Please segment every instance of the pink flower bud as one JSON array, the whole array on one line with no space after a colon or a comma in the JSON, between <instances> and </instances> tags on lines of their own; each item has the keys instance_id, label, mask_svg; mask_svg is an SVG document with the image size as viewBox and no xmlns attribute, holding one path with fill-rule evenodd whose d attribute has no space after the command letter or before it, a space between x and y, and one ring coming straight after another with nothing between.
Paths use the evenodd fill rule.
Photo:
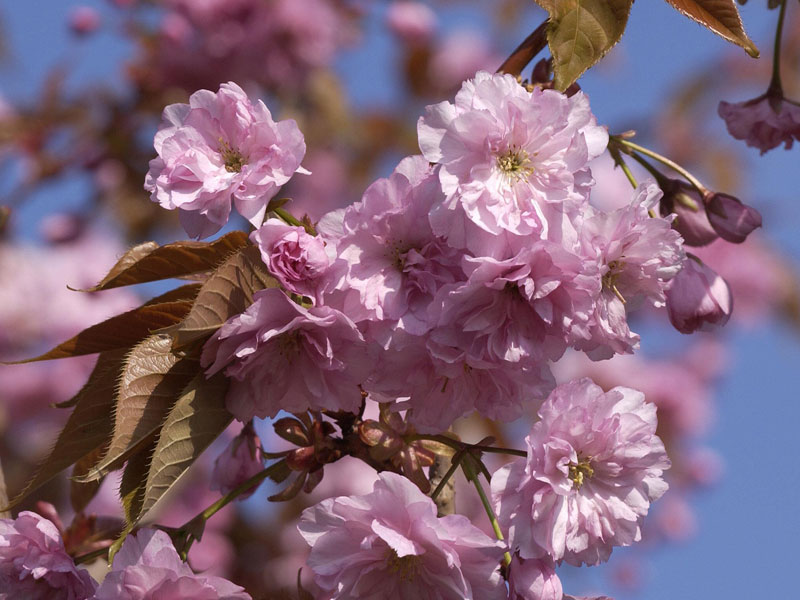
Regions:
<instances>
[{"instance_id":1,"label":"pink flower bud","mask_svg":"<svg viewBox=\"0 0 800 600\"><path fill-rule=\"evenodd\" d=\"M691 184L678 180L670 180L669 185L664 187L664 195L661 201L660 210L662 217L672 213L677 215L673 223L673 228L677 230L684 239L685 245L697 247L707 245L719 237L709 222L700 193Z\"/></svg>"},{"instance_id":2,"label":"pink flower bud","mask_svg":"<svg viewBox=\"0 0 800 600\"><path fill-rule=\"evenodd\" d=\"M707 204L707 214L710 224L721 238L732 243L742 243L752 231L762 225L762 219L760 213L755 209L744 204L735 197L720 193L713 193Z\"/></svg>"},{"instance_id":3,"label":"pink flower bud","mask_svg":"<svg viewBox=\"0 0 800 600\"><path fill-rule=\"evenodd\" d=\"M69 25L71 30L77 35L84 36L92 33L98 29L100 25L100 17L98 13L94 8L87 6L77 6L71 13L69 19Z\"/></svg>"},{"instance_id":4,"label":"pink flower bud","mask_svg":"<svg viewBox=\"0 0 800 600\"><path fill-rule=\"evenodd\" d=\"M212 490L219 490L222 494L226 494L260 472L263 468L263 455L260 441L258 437L250 426L246 426L239 435L235 437L214 463L210 486ZM255 486L250 491L240 495L240 499L248 498L255 490Z\"/></svg>"},{"instance_id":5,"label":"pink flower bud","mask_svg":"<svg viewBox=\"0 0 800 600\"><path fill-rule=\"evenodd\" d=\"M401 0L390 3L386 15L386 22L389 29L403 41L412 44L423 43L430 39L436 29L437 21L436 14L429 6L421 2L405 0Z\"/></svg>"},{"instance_id":6,"label":"pink flower bud","mask_svg":"<svg viewBox=\"0 0 800 600\"><path fill-rule=\"evenodd\" d=\"M727 323L733 308L733 300L730 289L726 281L714 271L697 260L691 259L685 261L683 268L673 280L666 293L668 314L671 322L678 331L688 334L698 330L709 330Z\"/></svg>"}]
</instances>

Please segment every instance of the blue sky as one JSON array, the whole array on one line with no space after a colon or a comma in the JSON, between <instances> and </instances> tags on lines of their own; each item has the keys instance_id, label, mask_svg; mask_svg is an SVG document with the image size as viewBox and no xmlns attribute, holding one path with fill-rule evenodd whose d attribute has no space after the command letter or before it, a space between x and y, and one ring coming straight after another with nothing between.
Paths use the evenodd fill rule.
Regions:
<instances>
[{"instance_id":1,"label":"blue sky","mask_svg":"<svg viewBox=\"0 0 800 600\"><path fill-rule=\"evenodd\" d=\"M722 454L727 468L718 486L695 497L699 526L698 535L686 544L669 546L654 553L644 589L633 596L614 591L617 599L665 600L723 598L737 599L788 597L796 587L796 541L800 536L800 512L797 508L800 480L796 446L800 421L800 333L774 321L757 330L744 331L733 325L727 333L731 346L731 366L717 393L718 415L708 443ZM621 126L629 115L644 114L659 104L676 78L698 62L730 50L727 43L691 22L660 1L641 0L635 4L621 50L625 54L620 72L589 74L582 82L600 122ZM117 68L132 50L108 27L86 42L74 43L65 26L69 9L77 3L57 0L38 2L6 2L0 8L12 56L0 69L0 94L15 99L34 98L46 70L64 60L75 67L69 80L74 89L101 78L123 85ZM800 200L793 177L800 157L800 147L791 151L775 150L760 158L756 150L740 147L749 169L742 198L753 202L765 215L766 234L800 266ZM397 86L386 78L384 67L394 48L382 36L379 20L369 21L365 46L348 53L338 64L356 103L391 102ZM66 206L80 206L88 189L85 181L77 177L48 188L36 196L19 221L29 231L44 212ZM764 0L753 0L741 9L749 34L762 50L762 60L770 60L773 27L777 13L764 10ZM447 9L444 27L459 23L478 29L483 25L473 10ZM96 7L107 17L114 14L106 2L82 2ZM520 40L538 21L520 23ZM712 127L716 135L726 135L719 119ZM592 573L586 573L588 586L595 582ZM510 51L518 38L508 40ZM788 10L800 10L793 1ZM589 591L570 588L571 593Z\"/></svg>"}]
</instances>

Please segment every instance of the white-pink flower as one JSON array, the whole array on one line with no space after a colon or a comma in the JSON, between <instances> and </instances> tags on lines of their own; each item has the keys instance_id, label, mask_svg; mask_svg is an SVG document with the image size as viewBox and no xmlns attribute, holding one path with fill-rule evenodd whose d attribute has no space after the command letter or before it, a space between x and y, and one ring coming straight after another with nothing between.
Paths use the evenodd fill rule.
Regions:
<instances>
[{"instance_id":1,"label":"white-pink flower","mask_svg":"<svg viewBox=\"0 0 800 600\"><path fill-rule=\"evenodd\" d=\"M505 583L499 571L505 545L488 537L461 515L450 515L438 518L435 503L406 478L391 472L383 472L371 492L363 496L344 496L328 499L304 511L298 529L312 549L307 563L315 573L315 580L330 600L505 600L507 596Z\"/></svg>"},{"instance_id":2,"label":"white-pink flower","mask_svg":"<svg viewBox=\"0 0 800 600\"><path fill-rule=\"evenodd\" d=\"M268 202L295 172L305 172L300 163L305 153L305 141L294 120L275 122L262 100L252 103L242 89L233 82L222 84L217 93L202 89L191 95L189 103L168 105L163 112L163 122L153 141L159 158L151 160L144 187L151 193L151 199L169 210L178 209L182 225L191 237L202 238L214 234L228 221L232 201L240 214L258 228L263 220Z\"/></svg>"},{"instance_id":3,"label":"white-pink flower","mask_svg":"<svg viewBox=\"0 0 800 600\"><path fill-rule=\"evenodd\" d=\"M561 582L555 571L552 559L532 559L524 560L515 555L508 569L509 593L509 600L563 600L563 591Z\"/></svg>"},{"instance_id":4,"label":"white-pink flower","mask_svg":"<svg viewBox=\"0 0 800 600\"><path fill-rule=\"evenodd\" d=\"M718 114L725 120L728 131L732 137L745 141L748 146L758 148L762 154L782 144L788 149L792 147L794 140L800 140L800 105L777 95L768 93L751 100L739 103L719 102Z\"/></svg>"},{"instance_id":5,"label":"white-pink flower","mask_svg":"<svg viewBox=\"0 0 800 600\"><path fill-rule=\"evenodd\" d=\"M638 346L639 336L630 330L627 321L628 311L635 309L644 302L660 308L665 304L665 291L673 277L680 271L685 258L681 236L671 225L672 217L664 218L654 216L662 193L656 184L642 184L634 193L634 198L630 205L608 213L599 212L583 220L580 235L585 255L598 261L602 277L602 290L596 302L592 319L591 338L575 345L595 359L608 359L616 353L631 353Z\"/></svg>"},{"instance_id":6,"label":"white-pink flower","mask_svg":"<svg viewBox=\"0 0 800 600\"><path fill-rule=\"evenodd\" d=\"M280 282L282 286L291 292L317 300L319 288L331 262L325 248L325 243L321 238L309 235L303 227L287 225L275 219L269 219L256 231L251 234L250 238L259 248L262 259L273 276Z\"/></svg>"},{"instance_id":7,"label":"white-pink flower","mask_svg":"<svg viewBox=\"0 0 800 600\"><path fill-rule=\"evenodd\" d=\"M627 546L641 539L641 523L652 502L667 490L662 474L670 465L662 442L655 433L657 424L655 405L646 402L642 393L628 388L616 387L606 393L589 379L581 379L562 385L555 389L539 410L540 421L535 424L526 440L528 458L516 460L497 471L492 478L492 493L500 524L509 534L509 546L526 559L546 557L576 565L586 564L593 565L607 560L614 546Z\"/></svg>"},{"instance_id":8,"label":"white-pink flower","mask_svg":"<svg viewBox=\"0 0 800 600\"><path fill-rule=\"evenodd\" d=\"M479 72L474 78L465 82L455 98L455 103L443 102L427 107L427 113L418 122L419 145L427 161L440 164L439 177L448 201L434 210L450 212L464 211L470 220L486 231L496 234L506 231L521 235L546 233L547 224L541 208L541 204L553 204L569 209L580 206L586 201L592 180L587 163L605 150L608 140L607 131L596 124L587 99L582 93L569 97L555 91L536 88L530 93L510 75ZM449 235L449 231L436 231L441 235ZM451 219L438 219L445 224Z\"/></svg>"},{"instance_id":9,"label":"white-pink flower","mask_svg":"<svg viewBox=\"0 0 800 600\"><path fill-rule=\"evenodd\" d=\"M33 512L24 511L15 519L0 519L0 599L51 600L86 600L93 597L96 584L86 569L78 569L70 556L66 552L62 538L56 526L50 521Z\"/></svg>"},{"instance_id":10,"label":"white-pink flower","mask_svg":"<svg viewBox=\"0 0 800 600\"><path fill-rule=\"evenodd\" d=\"M189 598L196 600L252 600L242 587L220 577L195 574L189 566L181 560L168 535L161 530L145 529L134 535L129 535L114 559L111 571L106 575L93 600L145 600Z\"/></svg>"},{"instance_id":11,"label":"white-pink flower","mask_svg":"<svg viewBox=\"0 0 800 600\"><path fill-rule=\"evenodd\" d=\"M367 379L371 364L363 338L353 322L341 312L326 306L304 308L287 297L279 288L269 288L256 293L253 304L243 313L228 320L204 346L202 359L207 375L222 371L232 380L226 401L228 409L240 420L245 422L255 417L273 417L281 410L296 412L310 410L356 411L361 404L361 394L358 386Z\"/></svg>"},{"instance_id":12,"label":"white-pink flower","mask_svg":"<svg viewBox=\"0 0 800 600\"><path fill-rule=\"evenodd\" d=\"M336 292L330 300L357 322L362 320L399 321L398 327L415 334L421 334L430 329L428 308L435 294L442 286L464 278L460 263L462 253L450 247L432 232L427 216L432 206L443 199L436 175L422 156L412 156L402 160L389 179L379 179L366 190L361 201L349 207L343 212L335 230L329 225L332 215L320 223L320 232L335 242L338 258L335 267L339 275L334 285Z\"/></svg>"}]
</instances>

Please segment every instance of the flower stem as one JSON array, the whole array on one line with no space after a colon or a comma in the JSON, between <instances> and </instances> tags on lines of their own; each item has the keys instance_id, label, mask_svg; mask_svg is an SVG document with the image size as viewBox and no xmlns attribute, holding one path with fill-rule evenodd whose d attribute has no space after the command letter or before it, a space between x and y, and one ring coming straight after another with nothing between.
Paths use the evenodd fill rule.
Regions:
<instances>
[{"instance_id":1,"label":"flower stem","mask_svg":"<svg viewBox=\"0 0 800 600\"><path fill-rule=\"evenodd\" d=\"M768 94L778 95L782 96L782 85L780 73L780 60L781 44L783 28L788 0L782 0L780 7L775 37L772 70L772 75L768 91Z\"/></svg>"},{"instance_id":2,"label":"flower stem","mask_svg":"<svg viewBox=\"0 0 800 600\"><path fill-rule=\"evenodd\" d=\"M103 547L105 548L100 548L86 554L78 556L74 558L74 562L76 565L92 561L97 558L101 557L108 554L109 547Z\"/></svg>"},{"instance_id":3,"label":"flower stem","mask_svg":"<svg viewBox=\"0 0 800 600\"><path fill-rule=\"evenodd\" d=\"M628 140L617 136L613 137L614 143L629 149L625 152L632 155L631 150L640 153L653 159L669 167L681 175L703 195L707 194L707 190L700 181L684 168L670 159L651 150Z\"/></svg>"},{"instance_id":4,"label":"flower stem","mask_svg":"<svg viewBox=\"0 0 800 600\"><path fill-rule=\"evenodd\" d=\"M609 144L608 149L614 161L616 166L620 167L626 176L633 188L636 189L638 184L632 172L622 156L618 148L612 144Z\"/></svg>"},{"instance_id":5,"label":"flower stem","mask_svg":"<svg viewBox=\"0 0 800 600\"><path fill-rule=\"evenodd\" d=\"M474 477L473 481L484 508L492 525L493 530L498 540L505 541L495 513L481 485L478 477ZM504 554L504 563L507 567L511 562L511 555L507 550Z\"/></svg>"},{"instance_id":6,"label":"flower stem","mask_svg":"<svg viewBox=\"0 0 800 600\"><path fill-rule=\"evenodd\" d=\"M413 434L405 437L406 442L421 440L427 440L439 442L452 448L457 451L474 449L481 452L507 454L515 456L526 457L527 453L525 451L509 448L490 446L475 444L470 444L442 435Z\"/></svg>"},{"instance_id":7,"label":"flower stem","mask_svg":"<svg viewBox=\"0 0 800 600\"><path fill-rule=\"evenodd\" d=\"M192 523L199 519L206 521L232 501L258 484L278 470L276 467L283 467L283 460L271 465L247 480L223 496L217 501L211 505L198 515L189 521L184 527L190 523Z\"/></svg>"},{"instance_id":8,"label":"flower stem","mask_svg":"<svg viewBox=\"0 0 800 600\"><path fill-rule=\"evenodd\" d=\"M436 487L431 494L431 499L435 501L453 475L460 466L460 459L455 459L452 463L450 467L444 475Z\"/></svg>"}]
</instances>

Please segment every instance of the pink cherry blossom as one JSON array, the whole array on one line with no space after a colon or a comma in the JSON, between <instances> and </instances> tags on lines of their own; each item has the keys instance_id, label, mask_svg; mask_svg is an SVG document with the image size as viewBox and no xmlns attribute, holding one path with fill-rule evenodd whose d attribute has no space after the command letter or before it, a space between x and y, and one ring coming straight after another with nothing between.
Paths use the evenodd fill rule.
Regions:
<instances>
[{"instance_id":1,"label":"pink cherry blossom","mask_svg":"<svg viewBox=\"0 0 800 600\"><path fill-rule=\"evenodd\" d=\"M178 86L189 91L205 87L213 87L230 79L243 82L258 82L272 89L299 88L315 70L329 65L336 52L348 38L348 24L342 10L331 0L164 0L167 10L153 43L152 54L146 56L142 69L148 86L158 88Z\"/></svg>"},{"instance_id":2,"label":"pink cherry blossom","mask_svg":"<svg viewBox=\"0 0 800 600\"><path fill-rule=\"evenodd\" d=\"M264 469L263 450L259 439L251 425L247 425L230 443L217 458L214 463L210 484L210 489L220 491L223 495L228 493ZM250 490L239 495L237 499L244 499L253 494L255 487Z\"/></svg>"},{"instance_id":3,"label":"pink cherry blossom","mask_svg":"<svg viewBox=\"0 0 800 600\"><path fill-rule=\"evenodd\" d=\"M370 493L363 496L344 496L328 499L304 511L298 530L312 549L307 563L315 574L315 581L331 600L400 600L408 598L423 600L503 600L507 598L506 587L498 569L505 545L488 537L461 515L450 515L438 518L435 503L406 478L391 472L383 472Z\"/></svg>"},{"instance_id":4,"label":"pink cherry blossom","mask_svg":"<svg viewBox=\"0 0 800 600\"><path fill-rule=\"evenodd\" d=\"M435 342L428 336L414 336L401 333L393 337L391 346L379 355L373 378L364 386L372 393L377 393L379 401L397 400L392 409L409 411L406 419L421 432L438 433L448 428L455 419L476 411L488 418L503 421L511 421L520 417L526 407L535 409L539 402L554 386L553 378L546 364L527 366L511 363L500 364L471 357L463 350Z\"/></svg>"},{"instance_id":5,"label":"pink cherry blossom","mask_svg":"<svg viewBox=\"0 0 800 600\"><path fill-rule=\"evenodd\" d=\"M99 588L95 600L151 600L173 598L191 598L195 600L251 600L251 596L240 587L220 577L195 574L188 565L182 562L168 535L161 530L145 529L134 535L129 535L114 559L111 571L106 576Z\"/></svg>"},{"instance_id":6,"label":"pink cherry blossom","mask_svg":"<svg viewBox=\"0 0 800 600\"><path fill-rule=\"evenodd\" d=\"M526 440L528 458L516 460L496 472L492 478L492 493L500 524L509 534L509 545L525 559L548 557L577 565L586 564L593 565L607 560L614 546L627 546L641 539L641 523L652 502L661 496L668 487L661 474L670 466L662 441L655 434L657 422L655 406L646 402L642 393L628 388L617 387L606 393L589 379L581 379L562 385L555 389L539 410L540 421L535 424Z\"/></svg>"},{"instance_id":7,"label":"pink cherry blossom","mask_svg":"<svg viewBox=\"0 0 800 600\"><path fill-rule=\"evenodd\" d=\"M300 163L305 153L305 142L294 120L275 122L262 100L252 103L242 89L232 81L222 85L217 93L206 90L196 91L190 98L189 104L173 104L164 109L162 126L155 136L154 143L158 158L151 160L144 187L151 193L151 199L169 210L178 209L181 222L189 235L196 238L208 237L220 229L228 221L232 201L240 214L257 227L263 220L268 202L295 172L305 172Z\"/></svg>"},{"instance_id":8,"label":"pink cherry blossom","mask_svg":"<svg viewBox=\"0 0 800 600\"><path fill-rule=\"evenodd\" d=\"M71 29L75 34L83 36L90 34L98 29L101 21L99 13L91 6L76 6L72 11L69 17L69 24Z\"/></svg>"},{"instance_id":9,"label":"pink cherry blossom","mask_svg":"<svg viewBox=\"0 0 800 600\"><path fill-rule=\"evenodd\" d=\"M66 551L60 534L55 524L35 513L24 510L16 519L0 519L0 599L49 600L86 600L93 597L96 584L86 569L78 569Z\"/></svg>"},{"instance_id":10,"label":"pink cherry blossom","mask_svg":"<svg viewBox=\"0 0 800 600\"><path fill-rule=\"evenodd\" d=\"M568 97L556 91L536 88L530 93L510 75L479 72L474 79L465 82L455 98L455 103L443 102L428 107L418 126L420 148L427 161L440 164L439 177L448 201L436 209L451 212L463 210L468 218L493 235L506 230L521 235L545 233L547 226L540 205L550 203L569 208L580 206L587 200L592 179L587 163L605 150L608 139L606 129L597 126L586 97L581 93ZM441 235L447 235L448 231L436 231Z\"/></svg>"},{"instance_id":11,"label":"pink cherry blossom","mask_svg":"<svg viewBox=\"0 0 800 600\"><path fill-rule=\"evenodd\" d=\"M524 560L515 555L509 568L509 600L563 600L563 593L561 581L555 572L552 560L548 559L532 559Z\"/></svg>"},{"instance_id":12,"label":"pink cherry blossom","mask_svg":"<svg viewBox=\"0 0 800 600\"><path fill-rule=\"evenodd\" d=\"M602 290L596 302L590 339L578 343L576 347L585 351L594 359L609 358L616 353L631 353L638 346L639 336L630 331L627 321L627 313L645 302L657 307L665 305L665 291L671 280L680 270L685 257L680 236L670 225L671 218L650 217L658 205L661 191L654 183L641 185L634 193L634 198L630 205L610 213L599 212L584 220L581 232L584 254L596 257L602 276Z\"/></svg>"},{"instance_id":13,"label":"pink cherry blossom","mask_svg":"<svg viewBox=\"0 0 800 600\"><path fill-rule=\"evenodd\" d=\"M342 313L327 306L305 308L292 301L278 288L270 288L256 293L253 304L242 314L229 319L203 347L202 362L208 376L223 370L232 381L226 402L229 410L240 420L245 422L255 417L273 417L281 410L296 412L310 410L356 411L361 403L361 394L358 386L367 379L371 364L363 338L352 321Z\"/></svg>"},{"instance_id":14,"label":"pink cherry blossom","mask_svg":"<svg viewBox=\"0 0 800 600\"><path fill-rule=\"evenodd\" d=\"M272 275L289 291L316 300L318 296L318 289L330 264L330 260L325 249L325 243L322 239L308 234L303 227L287 225L275 219L269 219L259 229L251 234L250 238L259 248L263 260Z\"/></svg>"},{"instance_id":15,"label":"pink cherry blossom","mask_svg":"<svg viewBox=\"0 0 800 600\"><path fill-rule=\"evenodd\" d=\"M737 103L719 102L718 113L725 121L729 132L734 138L745 141L748 146L758 148L762 154L782 144L788 149L792 147L794 141L800 139L800 105L782 97L771 94L766 94L745 102Z\"/></svg>"},{"instance_id":16,"label":"pink cherry blossom","mask_svg":"<svg viewBox=\"0 0 800 600\"><path fill-rule=\"evenodd\" d=\"M403 159L390 178L377 180L365 192L362 200L344 211L336 230L327 225L331 218L323 220L319 230L330 239L335 239L339 277L333 288L339 292L328 302L334 302L357 322L365 319L399 321L398 326L412 333L421 334L431 328L428 308L434 296L442 286L464 278L460 263L462 253L450 247L432 232L427 216L432 206L442 198L437 178L421 155Z\"/></svg>"},{"instance_id":17,"label":"pink cherry blossom","mask_svg":"<svg viewBox=\"0 0 800 600\"><path fill-rule=\"evenodd\" d=\"M693 259L685 261L684 267L673 280L667 292L667 307L670 321L677 330L686 334L699 330L710 330L726 324L730 317L733 307L733 298L727 282L714 271L698 260Z\"/></svg>"},{"instance_id":18,"label":"pink cherry blossom","mask_svg":"<svg viewBox=\"0 0 800 600\"><path fill-rule=\"evenodd\" d=\"M513 257L506 260L498 260L487 257L463 259L469 278L466 283L446 286L437 295L435 310L438 316L437 327L430 335L439 344L463 349L470 357L490 362L508 361L528 366L560 358L570 343L588 337L588 324L594 298L600 290L599 272L595 263L583 260L557 244L541 240L532 242Z\"/></svg>"}]
</instances>

